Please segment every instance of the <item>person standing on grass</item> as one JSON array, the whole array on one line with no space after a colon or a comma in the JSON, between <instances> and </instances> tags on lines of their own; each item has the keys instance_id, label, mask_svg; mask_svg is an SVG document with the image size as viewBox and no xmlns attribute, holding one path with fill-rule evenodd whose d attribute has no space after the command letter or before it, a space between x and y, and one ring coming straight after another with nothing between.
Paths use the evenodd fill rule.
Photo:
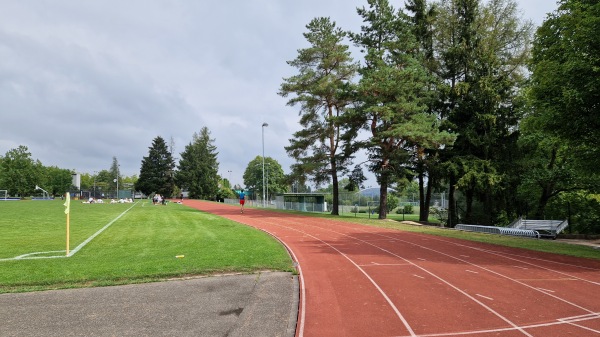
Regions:
<instances>
[{"instance_id":1,"label":"person standing on grass","mask_svg":"<svg viewBox=\"0 0 600 337\"><path fill-rule=\"evenodd\" d=\"M245 197L244 189L243 188L239 194L239 201L241 208L241 213L245 212L244 211Z\"/></svg>"}]
</instances>

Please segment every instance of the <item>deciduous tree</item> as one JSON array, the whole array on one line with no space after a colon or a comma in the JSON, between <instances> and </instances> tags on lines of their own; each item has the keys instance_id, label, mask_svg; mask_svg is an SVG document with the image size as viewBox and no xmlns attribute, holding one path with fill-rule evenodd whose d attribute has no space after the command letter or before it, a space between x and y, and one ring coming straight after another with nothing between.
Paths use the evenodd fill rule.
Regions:
<instances>
[{"instance_id":1,"label":"deciduous tree","mask_svg":"<svg viewBox=\"0 0 600 337\"><path fill-rule=\"evenodd\" d=\"M281 166L278 161L270 157L264 157L265 167L265 189L270 200L275 194L287 192L286 177ZM244 184L248 190L255 196L261 195L262 198L267 196L262 196L263 186L262 156L256 156L253 160L248 163L243 175Z\"/></svg>"},{"instance_id":2,"label":"deciduous tree","mask_svg":"<svg viewBox=\"0 0 600 337\"><path fill-rule=\"evenodd\" d=\"M8 151L0 162L0 189L6 189L10 195L23 197L31 193L35 190L35 186L41 182L41 173L42 165L40 161L31 159L31 154L26 146L21 145L16 148Z\"/></svg>"},{"instance_id":3,"label":"deciduous tree","mask_svg":"<svg viewBox=\"0 0 600 337\"><path fill-rule=\"evenodd\" d=\"M505 170L511 168L504 162L512 157L518 135L518 122L522 115L522 101L519 96L519 90L523 85L525 65L529 54L529 45L532 26L530 22L522 22L519 17L515 0L494 0L484 3L478 0L444 0L439 7L439 15L436 21L435 45L437 49L436 55L440 55L440 73L448 87L440 89L444 92L442 116L449 120L449 130L459 135L453 146L443 151L449 185L450 224L455 224L457 220L455 191L458 186L466 198L465 222L491 223L497 210L499 196L508 185L504 183L511 173ZM473 218L473 207L475 200L483 203L485 218Z\"/></svg>"},{"instance_id":4,"label":"deciduous tree","mask_svg":"<svg viewBox=\"0 0 600 337\"><path fill-rule=\"evenodd\" d=\"M558 10L549 15L537 32L532 53L531 69L531 91L535 113L544 117L541 126L547 133L555 135L577 149L587 159L578 162L583 165L579 168L589 174L597 174L600 163L600 11L600 2L593 0L560 0Z\"/></svg>"}]
</instances>

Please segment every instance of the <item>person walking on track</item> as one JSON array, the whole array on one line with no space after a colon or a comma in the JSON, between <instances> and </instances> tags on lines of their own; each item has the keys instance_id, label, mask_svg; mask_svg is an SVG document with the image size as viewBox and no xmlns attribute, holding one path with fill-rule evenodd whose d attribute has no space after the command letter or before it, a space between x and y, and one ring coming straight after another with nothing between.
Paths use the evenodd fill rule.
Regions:
<instances>
[{"instance_id":1,"label":"person walking on track","mask_svg":"<svg viewBox=\"0 0 600 337\"><path fill-rule=\"evenodd\" d=\"M244 189L243 188L239 194L239 201L241 208L241 213L245 212L244 211L245 197Z\"/></svg>"}]
</instances>

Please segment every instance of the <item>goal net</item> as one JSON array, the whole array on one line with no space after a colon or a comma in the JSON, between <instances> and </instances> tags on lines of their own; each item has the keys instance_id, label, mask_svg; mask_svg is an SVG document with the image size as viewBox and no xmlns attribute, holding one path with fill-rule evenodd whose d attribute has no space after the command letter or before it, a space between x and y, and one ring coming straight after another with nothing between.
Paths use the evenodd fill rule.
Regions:
<instances>
[{"instance_id":1,"label":"goal net","mask_svg":"<svg viewBox=\"0 0 600 337\"><path fill-rule=\"evenodd\" d=\"M8 196L7 190L0 190L0 200L6 200Z\"/></svg>"}]
</instances>

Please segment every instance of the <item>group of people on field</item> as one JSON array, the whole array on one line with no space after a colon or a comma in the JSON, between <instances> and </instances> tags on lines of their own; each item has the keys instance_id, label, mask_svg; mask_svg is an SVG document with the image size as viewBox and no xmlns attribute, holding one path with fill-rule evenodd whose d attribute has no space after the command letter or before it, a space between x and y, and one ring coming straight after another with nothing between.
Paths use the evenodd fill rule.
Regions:
<instances>
[{"instance_id":1,"label":"group of people on field","mask_svg":"<svg viewBox=\"0 0 600 337\"><path fill-rule=\"evenodd\" d=\"M166 205L166 200L164 197L157 193L158 194L154 194L153 198L152 196L152 201L154 205Z\"/></svg>"},{"instance_id":2,"label":"group of people on field","mask_svg":"<svg viewBox=\"0 0 600 337\"><path fill-rule=\"evenodd\" d=\"M112 204L119 203L133 203L133 199L131 198L122 198L118 199L111 199L110 203ZM82 201L82 203L87 204L92 204L96 203L103 204L104 202L104 200L100 198L95 198L91 197L86 201Z\"/></svg>"}]
</instances>

